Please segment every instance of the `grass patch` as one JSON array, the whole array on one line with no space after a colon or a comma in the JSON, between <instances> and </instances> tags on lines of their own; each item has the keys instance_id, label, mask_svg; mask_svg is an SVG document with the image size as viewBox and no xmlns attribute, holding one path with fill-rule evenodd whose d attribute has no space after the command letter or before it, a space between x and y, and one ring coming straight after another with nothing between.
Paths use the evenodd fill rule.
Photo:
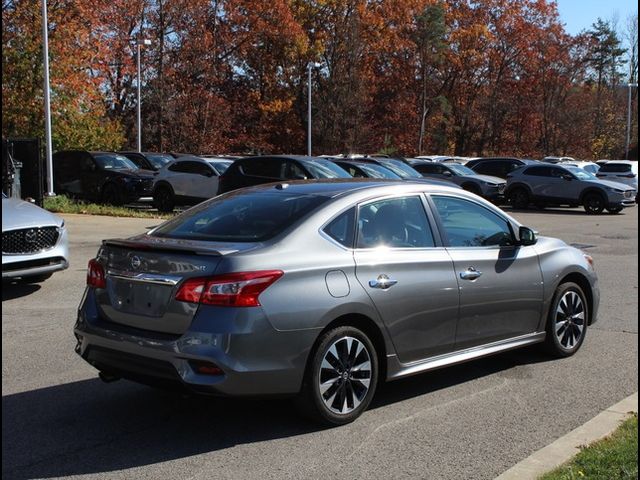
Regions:
<instances>
[{"instance_id":1,"label":"grass patch","mask_svg":"<svg viewBox=\"0 0 640 480\"><path fill-rule=\"evenodd\" d=\"M542 476L539 480L573 480L594 479L611 480L638 479L638 418L635 414L633 417L625 421L611 435L584 448L568 463Z\"/></svg>"},{"instance_id":2,"label":"grass patch","mask_svg":"<svg viewBox=\"0 0 640 480\"><path fill-rule=\"evenodd\" d=\"M54 197L45 197L43 203L46 210L57 213L85 214L90 215L97 215L119 217L146 218L164 219L173 218L173 214L160 213L156 211L152 212L148 211L116 206L90 203L79 200L70 199L64 195L58 195Z\"/></svg>"}]
</instances>

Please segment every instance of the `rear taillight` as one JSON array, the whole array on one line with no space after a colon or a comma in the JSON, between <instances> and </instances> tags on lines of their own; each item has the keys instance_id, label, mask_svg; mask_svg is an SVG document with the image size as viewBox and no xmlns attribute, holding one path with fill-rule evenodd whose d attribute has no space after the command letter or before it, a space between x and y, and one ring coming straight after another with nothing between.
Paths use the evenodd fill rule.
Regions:
<instances>
[{"instance_id":1,"label":"rear taillight","mask_svg":"<svg viewBox=\"0 0 640 480\"><path fill-rule=\"evenodd\" d=\"M88 286L95 288L106 288L106 281L105 272L103 267L95 258L89 261L88 265L86 282Z\"/></svg>"},{"instance_id":2,"label":"rear taillight","mask_svg":"<svg viewBox=\"0 0 640 480\"><path fill-rule=\"evenodd\" d=\"M186 302L222 306L249 307L260 306L258 296L283 275L283 271L277 270L232 273L211 277L192 278L184 281L176 295L177 300Z\"/></svg>"}]
</instances>

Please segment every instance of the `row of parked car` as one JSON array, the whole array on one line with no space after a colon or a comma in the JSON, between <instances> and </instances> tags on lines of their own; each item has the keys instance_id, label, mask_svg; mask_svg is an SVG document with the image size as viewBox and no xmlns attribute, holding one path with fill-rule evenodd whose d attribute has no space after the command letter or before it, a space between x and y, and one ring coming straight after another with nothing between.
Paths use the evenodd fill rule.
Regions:
<instances>
[{"instance_id":1,"label":"row of parked car","mask_svg":"<svg viewBox=\"0 0 640 480\"><path fill-rule=\"evenodd\" d=\"M78 198L120 205L134 202L140 199L152 199L154 206L164 212L172 212L177 205L192 205L214 196L244 187L286 180L301 180L343 178L373 178L383 180L409 180L423 182L453 184L496 203L509 202L516 208L525 208L532 204L541 208L548 206L584 206L587 213L598 214L603 212L618 213L624 208L635 204L637 197L637 162L622 161L592 162L577 162L572 159L548 160L542 161L504 157L486 158L435 157L397 158L363 155L314 157L290 155L269 155L250 157L208 156L128 152L96 152L69 150L54 153L54 177L56 191Z\"/></svg>"}]
</instances>

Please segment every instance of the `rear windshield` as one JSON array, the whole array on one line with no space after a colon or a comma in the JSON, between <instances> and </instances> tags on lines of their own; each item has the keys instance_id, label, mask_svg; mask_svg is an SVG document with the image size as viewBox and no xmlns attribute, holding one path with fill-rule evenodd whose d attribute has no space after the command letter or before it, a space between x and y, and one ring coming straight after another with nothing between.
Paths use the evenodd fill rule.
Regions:
<instances>
[{"instance_id":1,"label":"rear windshield","mask_svg":"<svg viewBox=\"0 0 640 480\"><path fill-rule=\"evenodd\" d=\"M264 191L248 193L235 192L203 203L197 207L193 208L164 224L151 233L152 236L205 241L230 242L256 242L268 240L282 232L329 200L329 197L311 195L289 194L278 191Z\"/></svg>"},{"instance_id":2,"label":"rear windshield","mask_svg":"<svg viewBox=\"0 0 640 480\"><path fill-rule=\"evenodd\" d=\"M601 173L618 173L631 172L632 168L631 164L615 163L608 162L601 167L599 171Z\"/></svg>"}]
</instances>

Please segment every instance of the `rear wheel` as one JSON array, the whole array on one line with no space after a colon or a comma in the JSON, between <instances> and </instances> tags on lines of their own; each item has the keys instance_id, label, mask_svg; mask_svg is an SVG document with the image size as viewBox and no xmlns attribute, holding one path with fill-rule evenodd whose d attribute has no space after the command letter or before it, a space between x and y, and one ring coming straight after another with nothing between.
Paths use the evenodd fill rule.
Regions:
<instances>
[{"instance_id":1,"label":"rear wheel","mask_svg":"<svg viewBox=\"0 0 640 480\"><path fill-rule=\"evenodd\" d=\"M597 214L601 214L605 208L605 200L603 196L597 193L590 193L585 196L583 203L584 208L587 214L591 214L593 215Z\"/></svg>"},{"instance_id":2,"label":"rear wheel","mask_svg":"<svg viewBox=\"0 0 640 480\"><path fill-rule=\"evenodd\" d=\"M154 205L159 211L164 212L173 212L175 205L175 201L173 192L171 188L167 186L163 185L157 188L154 192L153 196L154 200Z\"/></svg>"},{"instance_id":3,"label":"rear wheel","mask_svg":"<svg viewBox=\"0 0 640 480\"><path fill-rule=\"evenodd\" d=\"M547 323L545 345L548 352L557 357L567 357L572 355L579 349L583 342L586 334L588 321L588 306L585 295L580 286L570 281L559 286L554 296Z\"/></svg>"},{"instance_id":4,"label":"rear wheel","mask_svg":"<svg viewBox=\"0 0 640 480\"><path fill-rule=\"evenodd\" d=\"M513 207L519 209L524 209L528 207L529 201L529 193L523 188L516 188L509 193L509 199Z\"/></svg>"},{"instance_id":5,"label":"rear wheel","mask_svg":"<svg viewBox=\"0 0 640 480\"><path fill-rule=\"evenodd\" d=\"M317 348L313 353L306 370L302 391L296 401L298 408L305 414L314 420L326 425L335 426L351 422L361 415L368 406L376 390L378 371L378 363L376 351L370 339L361 330L348 326L343 326L331 330L323 334Z\"/></svg>"}]
</instances>

